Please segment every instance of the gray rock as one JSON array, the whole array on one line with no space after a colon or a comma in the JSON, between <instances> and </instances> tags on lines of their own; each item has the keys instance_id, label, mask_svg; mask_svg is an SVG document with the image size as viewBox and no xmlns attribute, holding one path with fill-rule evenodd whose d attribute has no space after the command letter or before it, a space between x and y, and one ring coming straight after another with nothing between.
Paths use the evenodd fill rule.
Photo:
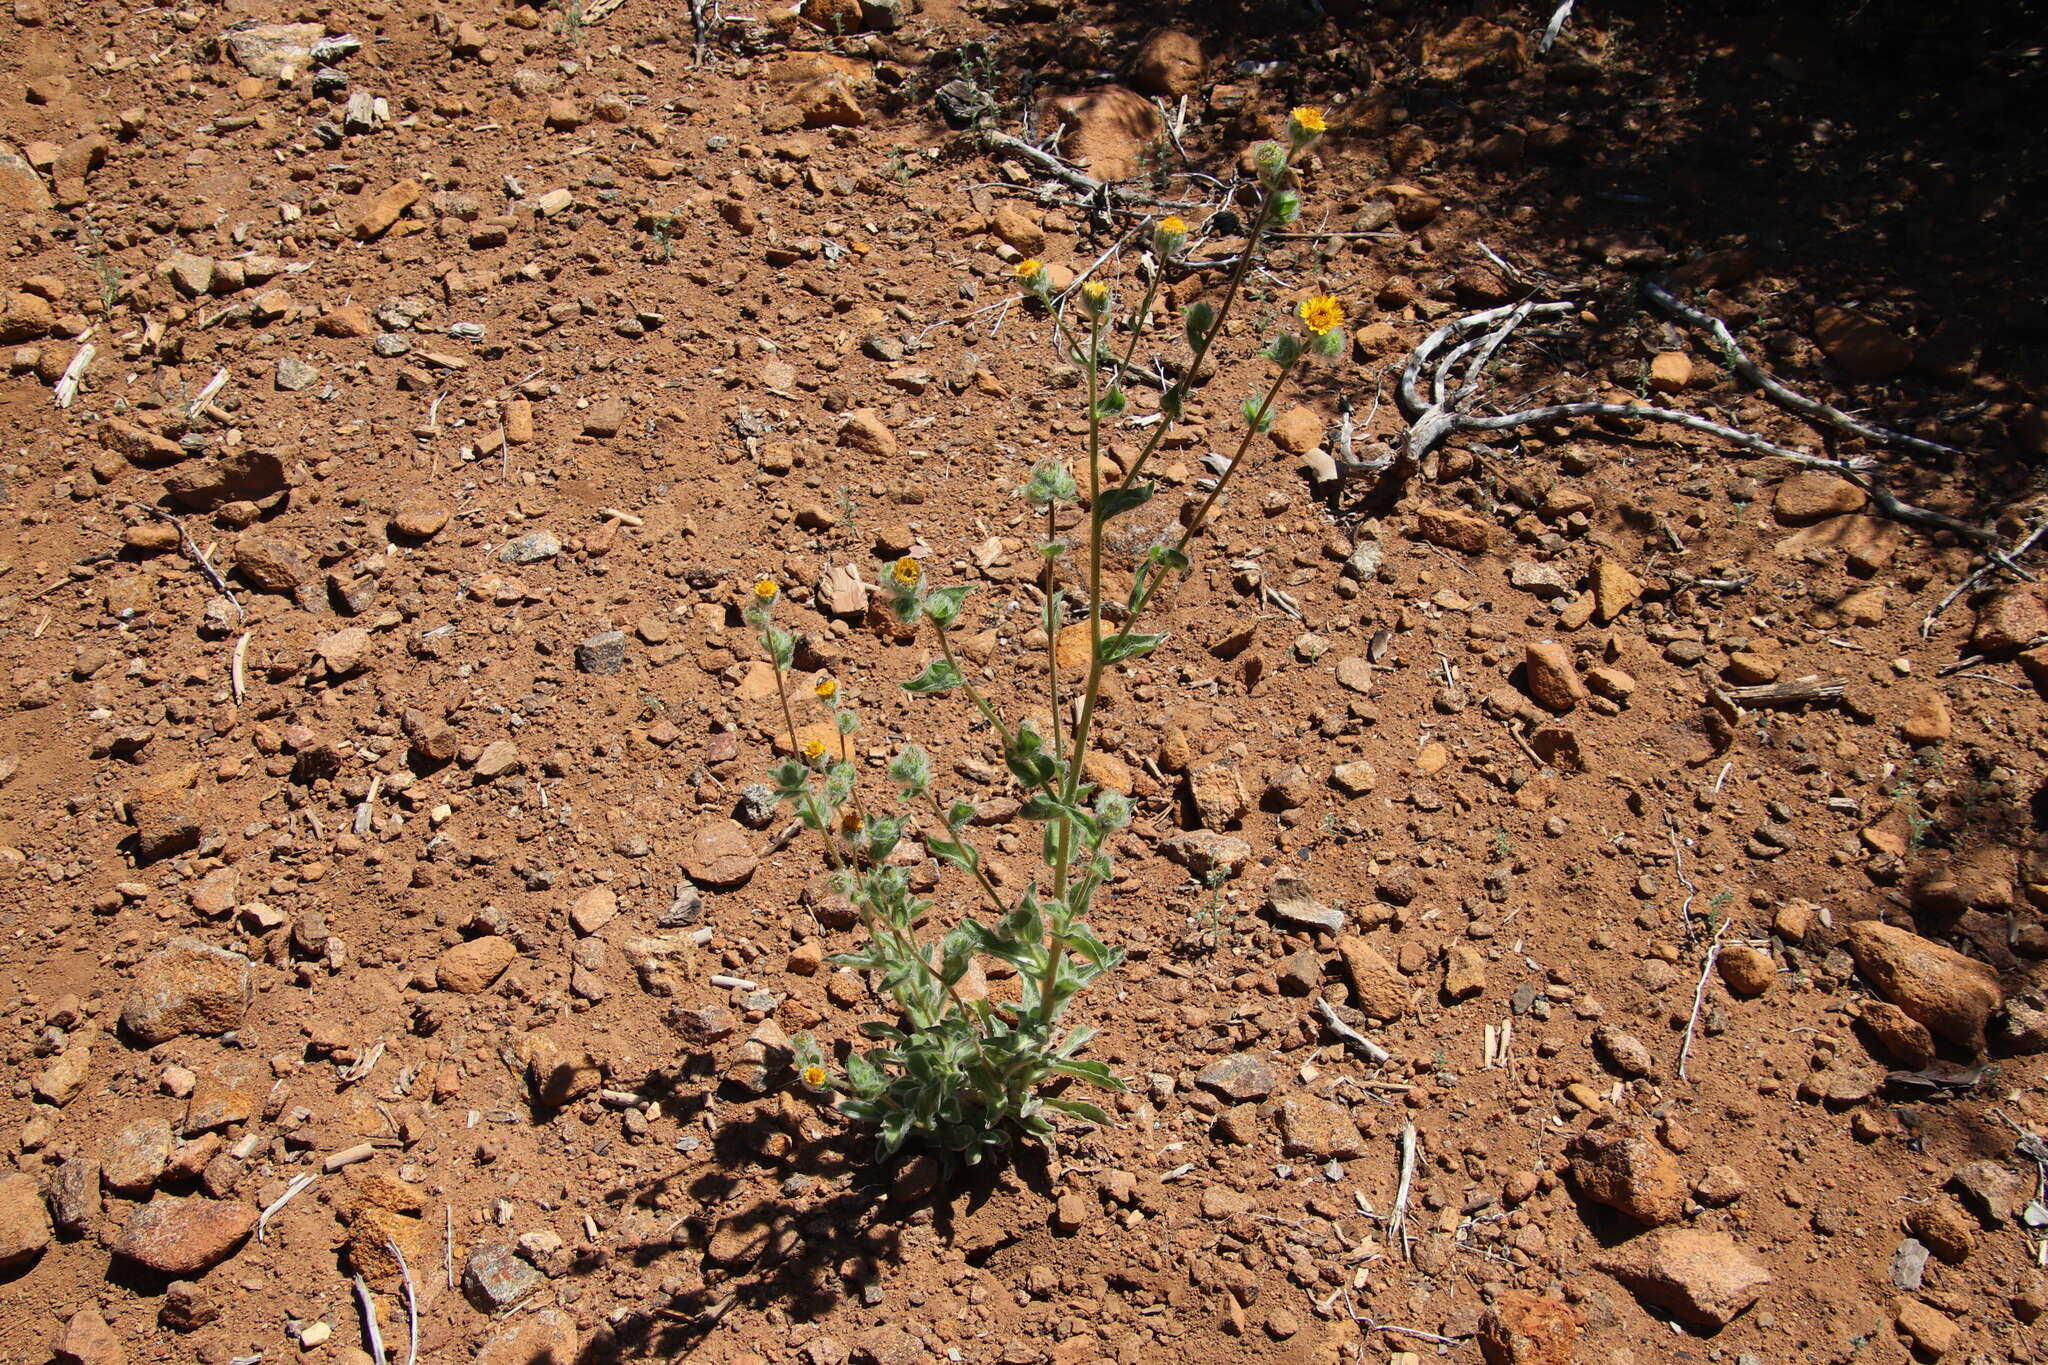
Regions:
<instances>
[{"instance_id":1,"label":"gray rock","mask_svg":"<svg viewBox=\"0 0 2048 1365\"><path fill-rule=\"evenodd\" d=\"M315 63L314 49L325 37L324 25L316 23L270 23L238 25L222 33L222 43L231 59L251 75L266 79L281 79L289 73L305 72Z\"/></svg>"},{"instance_id":2,"label":"gray rock","mask_svg":"<svg viewBox=\"0 0 2048 1365\"><path fill-rule=\"evenodd\" d=\"M742 824L757 830L766 828L774 819L780 804L780 798L775 788L763 783L754 783L742 788L735 814Z\"/></svg>"},{"instance_id":3,"label":"gray rock","mask_svg":"<svg viewBox=\"0 0 2048 1365\"><path fill-rule=\"evenodd\" d=\"M1988 1228L1995 1228L2014 1220L2032 1192L2032 1180L1995 1161L1983 1160L1960 1165L1952 1174L1951 1183L1971 1209Z\"/></svg>"},{"instance_id":4,"label":"gray rock","mask_svg":"<svg viewBox=\"0 0 2048 1365\"><path fill-rule=\"evenodd\" d=\"M498 557L503 562L525 565L546 560L560 554L562 547L559 539L549 531L538 530L521 535L508 542L500 549Z\"/></svg>"},{"instance_id":5,"label":"gray rock","mask_svg":"<svg viewBox=\"0 0 2048 1365\"><path fill-rule=\"evenodd\" d=\"M1271 1094L1278 1081L1272 1066L1253 1053L1240 1053L1223 1059L1206 1068L1195 1077L1196 1084L1230 1103L1258 1102Z\"/></svg>"},{"instance_id":6,"label":"gray rock","mask_svg":"<svg viewBox=\"0 0 2048 1365\"><path fill-rule=\"evenodd\" d=\"M464 1269L462 1282L465 1294L480 1311L497 1312L509 1307L545 1283L545 1277L521 1259L513 1245L497 1244L480 1247L470 1255Z\"/></svg>"},{"instance_id":7,"label":"gray rock","mask_svg":"<svg viewBox=\"0 0 2048 1365\"><path fill-rule=\"evenodd\" d=\"M1303 880L1289 875L1276 875L1269 885L1269 907L1276 919L1288 924L1333 934L1344 928L1345 918L1343 911L1324 905L1316 900Z\"/></svg>"},{"instance_id":8,"label":"gray rock","mask_svg":"<svg viewBox=\"0 0 2048 1365\"><path fill-rule=\"evenodd\" d=\"M278 390L288 392L302 392L318 382L319 372L316 367L294 356L283 356L278 359L275 370L275 385Z\"/></svg>"},{"instance_id":9,"label":"gray rock","mask_svg":"<svg viewBox=\"0 0 2048 1365\"><path fill-rule=\"evenodd\" d=\"M1345 575L1361 582L1369 582L1376 578L1383 562L1384 552L1378 540L1368 539L1361 541L1348 557L1343 571Z\"/></svg>"},{"instance_id":10,"label":"gray rock","mask_svg":"<svg viewBox=\"0 0 2048 1365\"><path fill-rule=\"evenodd\" d=\"M1908 1293L1921 1289L1930 1249L1916 1239L1908 1238L1896 1250L1890 1264L1890 1277L1893 1286Z\"/></svg>"},{"instance_id":11,"label":"gray rock","mask_svg":"<svg viewBox=\"0 0 2048 1365\"><path fill-rule=\"evenodd\" d=\"M585 673L605 675L617 674L622 670L625 660L626 636L623 630L613 630L593 635L579 642L575 650L577 669Z\"/></svg>"}]
</instances>

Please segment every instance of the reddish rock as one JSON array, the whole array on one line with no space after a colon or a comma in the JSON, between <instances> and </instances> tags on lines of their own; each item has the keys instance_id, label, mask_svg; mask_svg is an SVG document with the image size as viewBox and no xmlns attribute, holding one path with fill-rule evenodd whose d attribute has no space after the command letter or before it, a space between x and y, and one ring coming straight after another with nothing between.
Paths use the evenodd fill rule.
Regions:
<instances>
[{"instance_id":1,"label":"reddish rock","mask_svg":"<svg viewBox=\"0 0 2048 1365\"><path fill-rule=\"evenodd\" d=\"M1489 542L1492 528L1487 521L1466 513L1441 508L1424 508L1417 512L1416 533L1419 538L1434 544L1468 553L1484 552Z\"/></svg>"},{"instance_id":2,"label":"reddish rock","mask_svg":"<svg viewBox=\"0 0 2048 1365\"><path fill-rule=\"evenodd\" d=\"M1881 1050L1902 1068L1916 1070L1930 1066L1937 1057L1936 1044L1928 1028L1896 1005L1882 1001L1866 1003L1857 1020Z\"/></svg>"},{"instance_id":3,"label":"reddish rock","mask_svg":"<svg viewBox=\"0 0 2048 1365\"><path fill-rule=\"evenodd\" d=\"M1937 1035L1974 1053L1983 1050L1987 1019L2004 1001L1996 972L1987 965L1902 928L1867 919L1851 926L1844 942L1860 970L1885 998Z\"/></svg>"},{"instance_id":4,"label":"reddish rock","mask_svg":"<svg viewBox=\"0 0 2048 1365\"><path fill-rule=\"evenodd\" d=\"M1856 380L1875 381L1895 376L1912 366L1915 352L1912 345L1897 333L1868 315L1832 306L1823 306L1814 312L1815 339L1831 361Z\"/></svg>"},{"instance_id":5,"label":"reddish rock","mask_svg":"<svg viewBox=\"0 0 2048 1365\"><path fill-rule=\"evenodd\" d=\"M54 1336L50 1347L54 1365L126 1365L127 1356L120 1340L100 1315L93 1308L82 1308L75 1312Z\"/></svg>"},{"instance_id":6,"label":"reddish rock","mask_svg":"<svg viewBox=\"0 0 2048 1365\"><path fill-rule=\"evenodd\" d=\"M1206 67L1206 59L1200 43L1193 35L1174 28L1158 28L1146 36L1134 57L1130 73L1132 86L1142 93L1170 98L1193 93L1201 86Z\"/></svg>"},{"instance_id":7,"label":"reddish rock","mask_svg":"<svg viewBox=\"0 0 2048 1365\"><path fill-rule=\"evenodd\" d=\"M490 1339L474 1357L473 1365L566 1365L579 1359L579 1335L572 1315L550 1308L522 1316Z\"/></svg>"},{"instance_id":8,"label":"reddish rock","mask_svg":"<svg viewBox=\"0 0 2048 1365\"><path fill-rule=\"evenodd\" d=\"M1788 477L1777 488L1774 503L1775 512L1781 522L1801 524L1858 512L1868 501L1865 491L1844 478L1819 470L1803 470Z\"/></svg>"},{"instance_id":9,"label":"reddish rock","mask_svg":"<svg viewBox=\"0 0 2048 1365\"><path fill-rule=\"evenodd\" d=\"M1353 1005L1369 1018L1384 1021L1402 1019L1411 1009L1412 990L1393 965L1363 939L1355 936L1338 938L1336 949L1353 989Z\"/></svg>"},{"instance_id":10,"label":"reddish rock","mask_svg":"<svg viewBox=\"0 0 2048 1365\"><path fill-rule=\"evenodd\" d=\"M2024 583L2004 589L1979 608L1972 640L1974 648L1986 654L2001 654L2025 648L2048 634L2048 583Z\"/></svg>"},{"instance_id":11,"label":"reddish rock","mask_svg":"<svg viewBox=\"0 0 2048 1365\"><path fill-rule=\"evenodd\" d=\"M242 1202L159 1195L135 1211L113 1245L115 1254L169 1277L188 1278L200 1275L233 1255L256 1226L258 1210Z\"/></svg>"},{"instance_id":12,"label":"reddish rock","mask_svg":"<svg viewBox=\"0 0 2048 1365\"><path fill-rule=\"evenodd\" d=\"M1577 1306L1519 1289L1506 1290L1482 1316L1478 1334L1482 1355L1489 1365L1576 1365L1576 1342L1585 1328L1585 1313Z\"/></svg>"},{"instance_id":13,"label":"reddish rock","mask_svg":"<svg viewBox=\"0 0 2048 1365\"><path fill-rule=\"evenodd\" d=\"M1586 1132L1567 1148L1573 1180L1586 1198L1614 1209L1641 1223L1655 1227L1676 1222L1684 1214L1686 1185L1674 1156L1663 1146L1621 1124Z\"/></svg>"},{"instance_id":14,"label":"reddish rock","mask_svg":"<svg viewBox=\"0 0 2048 1365\"><path fill-rule=\"evenodd\" d=\"M1695 1326L1718 1330L1752 1306L1772 1280L1768 1271L1746 1254L1727 1233L1674 1227L1662 1228L1627 1241L1594 1261L1595 1267L1626 1285L1639 1299Z\"/></svg>"},{"instance_id":15,"label":"reddish rock","mask_svg":"<svg viewBox=\"0 0 2048 1365\"><path fill-rule=\"evenodd\" d=\"M121 1016L122 1029L138 1041L152 1045L186 1034L218 1035L239 1027L253 993L248 957L186 936L174 939L139 965Z\"/></svg>"},{"instance_id":16,"label":"reddish rock","mask_svg":"<svg viewBox=\"0 0 2048 1365\"><path fill-rule=\"evenodd\" d=\"M1554 713L1562 714L1573 710L1587 695L1587 690L1578 673L1568 649L1555 641L1529 642L1525 647L1524 679L1530 694L1538 703Z\"/></svg>"},{"instance_id":17,"label":"reddish rock","mask_svg":"<svg viewBox=\"0 0 2048 1365\"><path fill-rule=\"evenodd\" d=\"M35 1178L25 1173L11 1172L0 1176L0 1275L10 1275L33 1264L53 1240L54 1231L42 1192Z\"/></svg>"},{"instance_id":18,"label":"reddish rock","mask_svg":"<svg viewBox=\"0 0 2048 1365\"><path fill-rule=\"evenodd\" d=\"M1775 979L1775 964L1768 953L1746 944L1738 944L1722 950L1716 960L1717 969L1724 983L1733 994L1746 997L1758 996L1766 992Z\"/></svg>"},{"instance_id":19,"label":"reddish rock","mask_svg":"<svg viewBox=\"0 0 2048 1365\"><path fill-rule=\"evenodd\" d=\"M1041 127L1065 127L1060 146L1064 155L1081 164L1097 179L1115 181L1133 178L1143 171L1145 154L1163 137L1164 125L1158 109L1148 99L1123 86L1109 85L1048 100L1040 115Z\"/></svg>"},{"instance_id":20,"label":"reddish rock","mask_svg":"<svg viewBox=\"0 0 2048 1365\"><path fill-rule=\"evenodd\" d=\"M509 939L494 935L487 935L451 946L440 956L435 974L441 989L462 994L475 994L489 989L518 956L518 949Z\"/></svg>"},{"instance_id":21,"label":"reddish rock","mask_svg":"<svg viewBox=\"0 0 2048 1365\"><path fill-rule=\"evenodd\" d=\"M686 874L699 886L715 889L729 889L743 885L749 880L758 866L758 860L744 831L736 822L726 820L704 825L693 832L684 850L683 864Z\"/></svg>"}]
</instances>

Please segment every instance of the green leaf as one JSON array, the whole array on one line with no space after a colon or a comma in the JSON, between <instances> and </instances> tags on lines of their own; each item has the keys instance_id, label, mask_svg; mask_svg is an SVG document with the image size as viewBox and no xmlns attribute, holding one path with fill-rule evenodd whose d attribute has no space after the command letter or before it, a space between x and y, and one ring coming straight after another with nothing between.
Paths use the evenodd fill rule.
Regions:
<instances>
[{"instance_id":1,"label":"green leaf","mask_svg":"<svg viewBox=\"0 0 2048 1365\"><path fill-rule=\"evenodd\" d=\"M1184 332L1191 349L1201 351L1215 322L1215 309L1207 303L1198 301L1187 306L1183 311Z\"/></svg>"},{"instance_id":2,"label":"green leaf","mask_svg":"<svg viewBox=\"0 0 2048 1365\"><path fill-rule=\"evenodd\" d=\"M963 685L964 679L959 670L951 661L941 658L932 661L915 677L901 684L903 690L920 695L932 695L946 692Z\"/></svg>"},{"instance_id":3,"label":"green leaf","mask_svg":"<svg viewBox=\"0 0 2048 1365\"><path fill-rule=\"evenodd\" d=\"M1100 643L1097 656L1102 664L1109 665L1148 653L1154 649L1165 637L1163 633L1122 633L1106 637Z\"/></svg>"},{"instance_id":4,"label":"green leaf","mask_svg":"<svg viewBox=\"0 0 2048 1365\"><path fill-rule=\"evenodd\" d=\"M1045 1097L1042 1101L1045 1107L1060 1113L1089 1122L1106 1126L1111 1122L1109 1115L1100 1107L1090 1102L1056 1097Z\"/></svg>"},{"instance_id":5,"label":"green leaf","mask_svg":"<svg viewBox=\"0 0 2048 1365\"><path fill-rule=\"evenodd\" d=\"M1115 487L1102 492L1094 510L1099 521L1104 522L1143 505L1151 499L1156 489L1152 483L1140 483L1126 487Z\"/></svg>"},{"instance_id":6,"label":"green leaf","mask_svg":"<svg viewBox=\"0 0 2048 1365\"><path fill-rule=\"evenodd\" d=\"M977 848L964 841L942 840L934 837L927 839L927 846L934 856L960 867L972 873L979 870L981 859Z\"/></svg>"},{"instance_id":7,"label":"green leaf","mask_svg":"<svg viewBox=\"0 0 2048 1365\"><path fill-rule=\"evenodd\" d=\"M1127 398L1125 392L1120 388L1112 388L1098 396L1095 406L1095 412L1101 419L1113 419L1119 416L1127 409Z\"/></svg>"},{"instance_id":8,"label":"green leaf","mask_svg":"<svg viewBox=\"0 0 2048 1365\"><path fill-rule=\"evenodd\" d=\"M928 752L913 742L903 748L892 762L888 770L889 777L908 798L922 795L928 787L931 775L931 760Z\"/></svg>"},{"instance_id":9,"label":"green leaf","mask_svg":"<svg viewBox=\"0 0 2048 1365\"><path fill-rule=\"evenodd\" d=\"M977 810L973 803L963 800L956 800L946 812L945 821L949 831L955 834L975 816Z\"/></svg>"},{"instance_id":10,"label":"green leaf","mask_svg":"<svg viewBox=\"0 0 2048 1365\"><path fill-rule=\"evenodd\" d=\"M940 627L950 626L959 616L966 598L974 589L974 585L964 584L931 590L925 594L923 608L926 616Z\"/></svg>"},{"instance_id":11,"label":"green leaf","mask_svg":"<svg viewBox=\"0 0 2048 1365\"><path fill-rule=\"evenodd\" d=\"M1263 433L1269 428L1271 419L1270 406L1260 397L1252 397L1244 400L1242 410L1248 425L1254 433Z\"/></svg>"}]
</instances>

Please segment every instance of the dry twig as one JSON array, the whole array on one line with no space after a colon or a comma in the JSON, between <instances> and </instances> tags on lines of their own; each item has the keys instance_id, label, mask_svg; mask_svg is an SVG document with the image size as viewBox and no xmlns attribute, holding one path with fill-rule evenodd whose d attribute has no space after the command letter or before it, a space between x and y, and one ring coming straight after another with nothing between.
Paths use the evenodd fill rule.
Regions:
<instances>
[{"instance_id":1,"label":"dry twig","mask_svg":"<svg viewBox=\"0 0 2048 1365\"><path fill-rule=\"evenodd\" d=\"M1687 1067L1700 1015L1702 1011L1708 983L1714 971L1721 948L1721 941L1731 921L1724 918L1716 929L1713 939L1709 945L1697 983L1694 1000L1684 1035L1676 1069L1677 1077L1682 1080L1688 1079Z\"/></svg>"}]
</instances>

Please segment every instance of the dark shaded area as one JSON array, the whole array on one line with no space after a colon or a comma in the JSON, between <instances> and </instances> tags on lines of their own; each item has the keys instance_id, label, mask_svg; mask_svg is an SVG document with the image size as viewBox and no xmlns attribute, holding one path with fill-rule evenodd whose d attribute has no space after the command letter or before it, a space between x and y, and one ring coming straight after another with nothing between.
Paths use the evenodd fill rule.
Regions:
<instances>
[{"instance_id":1,"label":"dark shaded area","mask_svg":"<svg viewBox=\"0 0 2048 1365\"><path fill-rule=\"evenodd\" d=\"M578 1274L603 1273L612 1257L625 1256L636 1266L674 1266L691 1286L664 1290L663 1299L590 1335L577 1365L605 1365L618 1360L688 1358L730 1313L757 1314L772 1307L794 1322L812 1321L882 1281L885 1270L901 1260L904 1230L928 1225L940 1240L961 1248L969 1264L980 1265L1015 1238L996 1198L1020 1182L1042 1200L1051 1198L1051 1177L1042 1148L1018 1147L1008 1163L990 1162L944 1175L937 1160L908 1151L892 1163L874 1164L872 1132L851 1126L820 1142L804 1142L773 1114L759 1113L720 1128L713 1139L713 1161L690 1176L661 1177L611 1195L612 1205L683 1209L665 1237L622 1246L576 1266ZM778 1194L736 1207L726 1205L735 1191L764 1169L782 1176Z\"/></svg>"}]
</instances>

